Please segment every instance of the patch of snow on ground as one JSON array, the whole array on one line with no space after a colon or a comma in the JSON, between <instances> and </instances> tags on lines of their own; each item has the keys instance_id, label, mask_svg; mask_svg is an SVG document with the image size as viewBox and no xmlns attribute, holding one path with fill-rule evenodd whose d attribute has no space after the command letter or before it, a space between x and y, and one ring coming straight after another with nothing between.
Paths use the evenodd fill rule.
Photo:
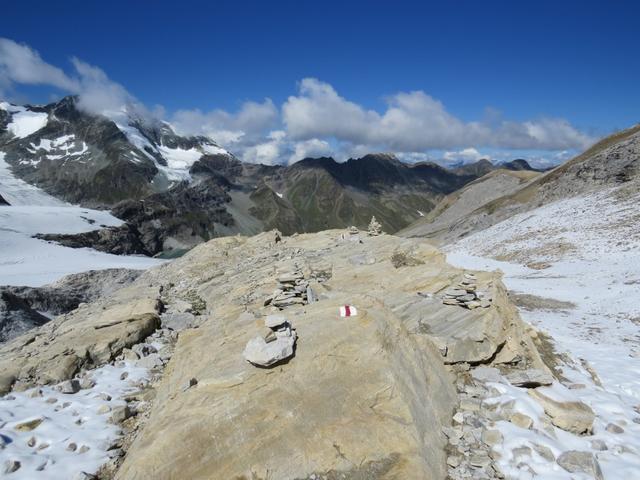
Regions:
<instances>
[{"instance_id":1,"label":"patch of snow on ground","mask_svg":"<svg viewBox=\"0 0 640 480\"><path fill-rule=\"evenodd\" d=\"M537 442L549 446L556 456L566 450L591 451L597 457L606 479L629 479L638 477L640 470L640 309L638 289L640 282L640 225L637 208L640 194L619 197L621 189L609 190L553 203L513 217L488 229L472 235L447 248L447 261L461 268L483 270L502 270L504 282L511 291L574 303L576 308L560 310L519 310L523 319L551 336L557 351L569 355L560 372L568 383L578 387L570 392L594 410L597 416L593 436L578 437L555 428L556 438L548 435L543 429L523 430L507 422L498 423L506 441L498 450L503 456L499 463L504 472L518 478L532 478L516 467L520 460L513 458L512 448ZM591 478L569 473L536 454L526 462L543 478ZM533 408L525 389L502 385L502 402L513 400ZM624 433L612 433L604 429L610 422L622 427ZM605 452L594 448L591 440L603 440L608 448ZM512 260L508 262L495 260L496 257ZM536 264L538 269L525 267Z\"/></svg>"},{"instance_id":2,"label":"patch of snow on ground","mask_svg":"<svg viewBox=\"0 0 640 480\"><path fill-rule=\"evenodd\" d=\"M278 192L275 192L278 197L282 199L283 198L283 194Z\"/></svg>"},{"instance_id":3,"label":"patch of snow on ground","mask_svg":"<svg viewBox=\"0 0 640 480\"><path fill-rule=\"evenodd\" d=\"M24 107L12 105L5 102L1 102L0 106L5 110L12 114L12 121L7 125L7 129L14 135L19 138L24 138L46 126L48 119L48 114L41 112L33 112Z\"/></svg>"},{"instance_id":4,"label":"patch of snow on ground","mask_svg":"<svg viewBox=\"0 0 640 480\"><path fill-rule=\"evenodd\" d=\"M124 361L115 365L107 365L90 372L90 376L95 382L95 386L70 395L59 392L55 386L46 386L9 394L0 399L0 464L3 468L9 462L15 461L20 462L20 468L8 476L12 479L18 480L49 479L70 480L81 472L95 473L101 465L109 460L109 450L120 435L120 428L109 421L112 409L126 405L123 396L138 390L138 383L148 380L148 370ZM15 428L25 421L43 419L33 430L23 431Z\"/></svg>"}]
</instances>

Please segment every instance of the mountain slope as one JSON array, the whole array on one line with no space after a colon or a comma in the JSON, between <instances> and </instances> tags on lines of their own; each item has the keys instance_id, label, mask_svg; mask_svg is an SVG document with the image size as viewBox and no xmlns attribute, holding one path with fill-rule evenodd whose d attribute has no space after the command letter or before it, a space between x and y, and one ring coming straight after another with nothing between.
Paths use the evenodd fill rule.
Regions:
<instances>
[{"instance_id":1,"label":"mountain slope","mask_svg":"<svg viewBox=\"0 0 640 480\"><path fill-rule=\"evenodd\" d=\"M566 163L541 175L512 192L500 196L467 213L447 226L446 236L440 242L449 242L494 225L519 213L525 212L557 200L574 197L579 195L630 182L636 183L640 178L640 124L631 128L607 137L594 145L583 153ZM427 229L421 232L420 227L408 229L410 235L430 235L431 230ZM437 222L437 217L432 220Z\"/></svg>"},{"instance_id":2,"label":"mountain slope","mask_svg":"<svg viewBox=\"0 0 640 480\"><path fill-rule=\"evenodd\" d=\"M328 228L340 228L351 225L365 228L374 214L386 231L392 233L402 228L429 211L442 196L459 188L476 177L456 174L434 164L421 163L414 165L404 164L391 155L377 154L339 163L330 158L307 158L289 167L276 170L272 175L265 177L251 197L258 206L252 212L264 222L267 228L278 228L285 233L322 230Z\"/></svg>"},{"instance_id":3,"label":"mountain slope","mask_svg":"<svg viewBox=\"0 0 640 480\"><path fill-rule=\"evenodd\" d=\"M504 195L514 192L525 184L538 176L538 172L523 170L510 170L501 169L492 171L442 199L429 214L397 233L409 237L425 237L433 239L436 243L446 243L451 229L455 229L456 223L480 207Z\"/></svg>"}]
</instances>

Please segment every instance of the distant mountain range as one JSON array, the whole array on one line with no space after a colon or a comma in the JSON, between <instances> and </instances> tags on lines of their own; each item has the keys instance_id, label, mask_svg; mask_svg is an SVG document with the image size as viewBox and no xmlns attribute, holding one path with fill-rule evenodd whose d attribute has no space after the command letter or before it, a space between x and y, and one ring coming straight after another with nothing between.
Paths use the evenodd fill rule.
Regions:
<instances>
[{"instance_id":1,"label":"distant mountain range","mask_svg":"<svg viewBox=\"0 0 640 480\"><path fill-rule=\"evenodd\" d=\"M66 97L60 101L44 106L20 106L0 102L0 156L10 165L14 175L61 199L88 207L107 208L127 223L124 227L112 227L99 233L46 237L73 246L92 246L109 252L154 254L187 249L212 237L234 234L251 234L274 228L288 234L350 226L365 227L374 214L389 233L400 230L425 215L445 196L495 169L532 170L526 161L518 160L497 166L486 160L450 170L433 163L405 164L388 154L373 154L339 163L330 158L306 158L290 166L269 166L244 163L206 136L179 136L168 123L150 119L126 110L95 115L79 110L76 97Z\"/></svg>"}]
</instances>

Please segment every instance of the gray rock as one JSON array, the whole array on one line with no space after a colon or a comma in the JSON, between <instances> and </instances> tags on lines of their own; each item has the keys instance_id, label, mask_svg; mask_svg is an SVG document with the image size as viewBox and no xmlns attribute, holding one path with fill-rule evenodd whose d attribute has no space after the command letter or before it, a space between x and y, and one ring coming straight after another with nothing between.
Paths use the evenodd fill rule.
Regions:
<instances>
[{"instance_id":1,"label":"gray rock","mask_svg":"<svg viewBox=\"0 0 640 480\"><path fill-rule=\"evenodd\" d=\"M308 303L313 303L317 301L318 301L318 299L313 289L309 286L308 286L306 290L307 300Z\"/></svg>"},{"instance_id":2,"label":"gray rock","mask_svg":"<svg viewBox=\"0 0 640 480\"><path fill-rule=\"evenodd\" d=\"M137 361L137 366L149 369L158 368L162 366L163 362L158 353L152 353L144 357Z\"/></svg>"},{"instance_id":3,"label":"gray rock","mask_svg":"<svg viewBox=\"0 0 640 480\"><path fill-rule=\"evenodd\" d=\"M93 379L88 377L85 377L81 379L80 384L80 388L84 390L85 389L89 389L93 388L96 384L96 383Z\"/></svg>"},{"instance_id":4,"label":"gray rock","mask_svg":"<svg viewBox=\"0 0 640 480\"><path fill-rule=\"evenodd\" d=\"M59 391L64 394L74 394L78 392L81 388L80 382L76 379L72 379L62 382L58 387Z\"/></svg>"},{"instance_id":5,"label":"gray rock","mask_svg":"<svg viewBox=\"0 0 640 480\"><path fill-rule=\"evenodd\" d=\"M244 358L249 362L255 365L262 366L270 366L276 363L292 356L294 352L294 347L296 339L296 335L294 331L290 336L286 336L278 337L275 341L268 343L261 337L256 337L248 342L243 353Z\"/></svg>"},{"instance_id":6,"label":"gray rock","mask_svg":"<svg viewBox=\"0 0 640 480\"><path fill-rule=\"evenodd\" d=\"M278 314L270 314L272 315L267 315L264 322L266 327L273 329L278 327L286 323L287 323L287 319L284 315Z\"/></svg>"},{"instance_id":7,"label":"gray rock","mask_svg":"<svg viewBox=\"0 0 640 480\"><path fill-rule=\"evenodd\" d=\"M17 460L7 460L5 463L4 473L6 474L10 474L15 472L20 469L21 465L21 462Z\"/></svg>"},{"instance_id":8,"label":"gray rock","mask_svg":"<svg viewBox=\"0 0 640 480\"><path fill-rule=\"evenodd\" d=\"M549 374L541 370L535 369L527 369L529 370L515 371L506 375L506 379L513 385L518 387L533 388L550 385L553 383L553 377Z\"/></svg>"},{"instance_id":9,"label":"gray rock","mask_svg":"<svg viewBox=\"0 0 640 480\"><path fill-rule=\"evenodd\" d=\"M444 292L446 296L453 297L461 297L467 295L467 294L466 290L462 289L451 289Z\"/></svg>"},{"instance_id":10,"label":"gray rock","mask_svg":"<svg viewBox=\"0 0 640 480\"><path fill-rule=\"evenodd\" d=\"M198 321L195 315L189 312L177 312L173 313L163 313L160 318L162 327L177 331L181 331L190 328L192 328L198 325Z\"/></svg>"},{"instance_id":11,"label":"gray rock","mask_svg":"<svg viewBox=\"0 0 640 480\"><path fill-rule=\"evenodd\" d=\"M620 434L624 433L624 429L618 425L613 423L609 423L605 428L606 431L612 433L616 434Z\"/></svg>"},{"instance_id":12,"label":"gray rock","mask_svg":"<svg viewBox=\"0 0 640 480\"><path fill-rule=\"evenodd\" d=\"M590 475L597 480L603 480L603 475L599 463L592 453L572 450L563 453L558 457L557 462L562 468L571 473L584 473Z\"/></svg>"},{"instance_id":13,"label":"gray rock","mask_svg":"<svg viewBox=\"0 0 640 480\"><path fill-rule=\"evenodd\" d=\"M112 409L112 413L110 418L112 423L119 424L123 422L134 414L127 404L123 406L117 406Z\"/></svg>"},{"instance_id":14,"label":"gray rock","mask_svg":"<svg viewBox=\"0 0 640 480\"><path fill-rule=\"evenodd\" d=\"M609 450L606 444L603 440L599 439L595 439L590 441L591 446L594 450L603 451Z\"/></svg>"},{"instance_id":15,"label":"gray rock","mask_svg":"<svg viewBox=\"0 0 640 480\"><path fill-rule=\"evenodd\" d=\"M482 382L487 382L502 383L502 376L498 369L492 367L480 366L475 368L470 371L471 376L476 380Z\"/></svg>"},{"instance_id":16,"label":"gray rock","mask_svg":"<svg viewBox=\"0 0 640 480\"><path fill-rule=\"evenodd\" d=\"M146 343L140 343L138 344L137 344L132 347L132 351L136 353L140 358L146 357L148 355L152 353L156 353L157 349L151 345Z\"/></svg>"}]
</instances>

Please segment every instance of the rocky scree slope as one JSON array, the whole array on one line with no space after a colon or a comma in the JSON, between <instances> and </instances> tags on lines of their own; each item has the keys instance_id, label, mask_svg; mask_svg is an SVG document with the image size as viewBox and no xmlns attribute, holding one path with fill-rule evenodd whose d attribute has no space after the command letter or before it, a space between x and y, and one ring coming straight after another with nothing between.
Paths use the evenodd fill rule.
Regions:
<instances>
[{"instance_id":1,"label":"rocky scree slope","mask_svg":"<svg viewBox=\"0 0 640 480\"><path fill-rule=\"evenodd\" d=\"M476 405L469 370L489 365L508 371L547 370L537 352L533 332L522 325L496 273L475 273L477 286L491 302L486 309L443 304L444 293L463 279L463 272L446 264L441 253L422 241L385 235L373 237L334 230L277 239L272 232L250 237L225 237L200 245L181 258L146 272L131 284L30 331L0 347L0 386L3 392L63 381L120 358L163 326L179 333L174 351L162 377L144 397L152 401L123 457L111 469L116 478L301 478L435 478L478 472L479 478L494 478L499 474L490 456L490 446L479 438L485 428L468 405ZM248 340L264 332L264 316L275 311L286 316L299 337L294 356L265 370L245 361L242 354ZM300 271L317 301L290 305L281 311L269 304L282 273ZM448 428L458 407L464 424L452 429L479 439L455 443ZM358 316L340 317L339 306L357 306Z\"/></svg>"},{"instance_id":2,"label":"rocky scree slope","mask_svg":"<svg viewBox=\"0 0 640 480\"><path fill-rule=\"evenodd\" d=\"M398 235L410 237L427 237L438 243L443 244L450 240L451 231L455 231L455 226L458 222L463 221L465 217L490 202L507 194L514 192L540 175L539 172L528 170L512 170L498 169L490 172L460 189L446 196L425 216L399 232Z\"/></svg>"},{"instance_id":3,"label":"rocky scree slope","mask_svg":"<svg viewBox=\"0 0 640 480\"><path fill-rule=\"evenodd\" d=\"M45 106L19 106L0 101L0 152L16 176L59 198L88 207L109 208L119 218L127 222L127 226L74 237L47 237L70 246L94 246L106 252L156 254L165 251L183 251L214 237L237 234L254 234L276 227L286 234L352 226L364 228L374 214L387 232L394 232L408 225L428 211L443 197L478 177L478 171L450 171L430 163L404 164L389 155L369 155L340 164L329 158L307 159L288 167L244 164L207 137L178 136L169 124L140 116L133 107L97 115L82 111L75 96Z\"/></svg>"}]
</instances>

